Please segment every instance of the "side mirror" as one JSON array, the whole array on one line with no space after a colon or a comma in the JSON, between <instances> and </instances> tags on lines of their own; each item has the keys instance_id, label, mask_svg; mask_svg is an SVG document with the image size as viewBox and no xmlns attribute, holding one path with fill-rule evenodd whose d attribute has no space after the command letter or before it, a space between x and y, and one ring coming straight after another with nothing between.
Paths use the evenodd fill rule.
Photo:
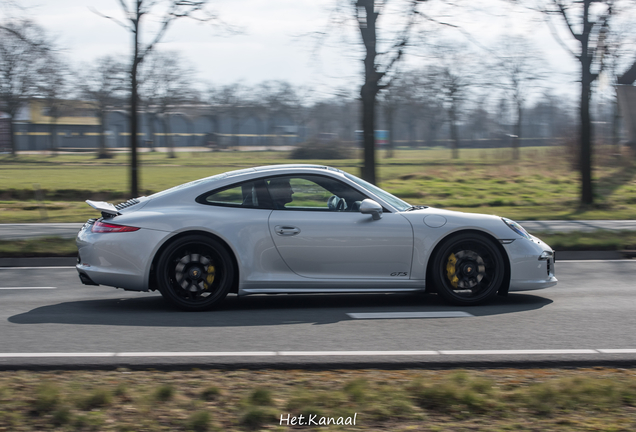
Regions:
<instances>
[{"instance_id":1,"label":"side mirror","mask_svg":"<svg viewBox=\"0 0 636 432\"><path fill-rule=\"evenodd\" d=\"M373 200L369 199L364 199L360 205L360 212L363 214L371 214L373 219L374 220L378 220L382 218L382 207L378 203Z\"/></svg>"}]
</instances>

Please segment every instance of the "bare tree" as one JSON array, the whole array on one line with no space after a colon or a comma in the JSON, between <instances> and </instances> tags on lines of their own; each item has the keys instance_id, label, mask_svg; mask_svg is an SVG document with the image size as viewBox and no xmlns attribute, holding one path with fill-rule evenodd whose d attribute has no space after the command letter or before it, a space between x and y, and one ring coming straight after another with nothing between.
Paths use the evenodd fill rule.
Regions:
<instances>
[{"instance_id":1,"label":"bare tree","mask_svg":"<svg viewBox=\"0 0 636 432\"><path fill-rule=\"evenodd\" d=\"M418 15L418 6L426 1L418 0L409 0L406 4L406 18L402 29L397 35L387 51L378 53L378 30L377 25L380 14L387 1L367 0L351 0L352 5L355 9L360 33L365 50L364 67L364 82L360 92L362 103L362 122L364 150L364 161L361 175L364 179L372 183L376 183L375 139L375 115L376 99L379 92L390 84L391 72L402 56L409 41L411 29Z\"/></svg>"},{"instance_id":2,"label":"bare tree","mask_svg":"<svg viewBox=\"0 0 636 432\"><path fill-rule=\"evenodd\" d=\"M364 80L360 90L364 154L361 175L364 179L372 183L376 183L375 130L376 122L376 102L378 94L390 85L396 67L406 52L416 23L426 17L418 11L420 6L428 0L401 0L397 3L386 0L335 0L335 5L332 11L332 23L345 26L354 22L364 48L363 71ZM387 23L380 32L380 18L386 16Z\"/></svg>"},{"instance_id":3,"label":"bare tree","mask_svg":"<svg viewBox=\"0 0 636 432\"><path fill-rule=\"evenodd\" d=\"M37 83L37 94L44 104L47 116L50 118L49 123L49 149L54 152L58 150L59 146L59 138L57 129L59 118L63 116L63 113L69 109L69 102L72 93L71 80L71 72L66 63L62 61L58 54L48 53L45 61L38 70Z\"/></svg>"},{"instance_id":4,"label":"bare tree","mask_svg":"<svg viewBox=\"0 0 636 432\"><path fill-rule=\"evenodd\" d=\"M107 149L106 142L107 120L107 112L123 102L126 94L126 70L124 65L112 56L104 56L96 60L94 65L84 68L84 72L81 77L80 91L83 97L94 104L94 110L100 120L99 131L99 143L98 158L108 158L112 157Z\"/></svg>"},{"instance_id":5,"label":"bare tree","mask_svg":"<svg viewBox=\"0 0 636 432\"><path fill-rule=\"evenodd\" d=\"M496 82L490 84L502 89L508 98L512 101L515 108L515 124L512 139L513 159L518 161L520 142L522 134L523 110L531 89L538 88L547 75L543 66L544 62L539 53L526 38L520 36L508 35L501 38L497 43L496 53L492 50L494 63L492 69L497 77Z\"/></svg>"},{"instance_id":6,"label":"bare tree","mask_svg":"<svg viewBox=\"0 0 636 432\"><path fill-rule=\"evenodd\" d=\"M612 143L615 147L615 152L618 156L621 152L620 133L621 115L618 97L619 86L632 84L636 79L636 72L629 82L632 67L636 71L636 62L632 63L635 57L634 47L636 44L636 34L631 23L625 24L612 26L606 36L606 44L609 48L604 59L604 70L601 83L607 84L599 87L604 88L611 88L612 90L607 93L610 99L612 111L611 125L611 139Z\"/></svg>"},{"instance_id":7,"label":"bare tree","mask_svg":"<svg viewBox=\"0 0 636 432\"><path fill-rule=\"evenodd\" d=\"M254 110L254 103L251 96L254 92L242 83L236 83L223 86L212 93L210 102L215 112L229 117L231 125L232 139L231 145L238 147L239 143L239 132L242 120L243 120L246 112Z\"/></svg>"},{"instance_id":8,"label":"bare tree","mask_svg":"<svg viewBox=\"0 0 636 432\"><path fill-rule=\"evenodd\" d=\"M580 80L581 84L580 103L580 158L581 188L580 201L582 205L592 205L594 200L592 177L592 123L590 113L590 103L592 91L592 83L596 80L603 68L604 57L607 52L606 38L611 20L615 13L618 2L613 0L551 0L544 12L548 14L549 22L551 16L558 16L566 26L571 36L576 42L578 46L578 50L572 50L561 40L556 31L553 32L558 41L579 61L581 68Z\"/></svg>"},{"instance_id":9,"label":"bare tree","mask_svg":"<svg viewBox=\"0 0 636 432\"><path fill-rule=\"evenodd\" d=\"M286 117L290 119L293 118L293 113L297 100L295 89L289 82L281 81L266 81L257 86L257 98L268 120L268 135L276 136L273 141L279 141L278 136L281 132L280 125L276 125L276 119L281 119Z\"/></svg>"},{"instance_id":10,"label":"bare tree","mask_svg":"<svg viewBox=\"0 0 636 432\"><path fill-rule=\"evenodd\" d=\"M0 109L12 117L9 123L11 148L11 153L15 156L16 148L13 119L23 105L28 99L37 93L37 73L46 60L45 54L51 49L43 29L31 21L27 20L5 22L0 28Z\"/></svg>"},{"instance_id":11,"label":"bare tree","mask_svg":"<svg viewBox=\"0 0 636 432\"><path fill-rule=\"evenodd\" d=\"M186 17L204 21L210 20L214 17L204 9L208 0L118 0L125 16L123 20L111 16L101 15L114 21L133 35L132 58L130 64L130 109L131 139L130 143L131 149L131 196L139 196L137 148L138 116L138 72L140 64L162 39L171 25L175 20ZM152 15L160 17L159 27L150 38L150 42L142 42L143 28L142 24L147 16Z\"/></svg>"},{"instance_id":12,"label":"bare tree","mask_svg":"<svg viewBox=\"0 0 636 432\"><path fill-rule=\"evenodd\" d=\"M159 118L162 122L166 143L169 149L168 157L175 158L174 145L170 125L170 110L194 98L195 92L192 86L194 79L194 69L188 65L186 61L182 59L178 52L170 51L165 52L155 51L145 60L140 76L140 96L146 107L147 114L151 114L151 130L155 118ZM150 138L154 141L154 133Z\"/></svg>"},{"instance_id":13,"label":"bare tree","mask_svg":"<svg viewBox=\"0 0 636 432\"><path fill-rule=\"evenodd\" d=\"M451 142L451 151L453 160L459 158L460 139L458 125L461 115L463 106L469 95L470 88L476 85L479 74L476 73L476 66L473 60L476 58L475 54L464 48L458 48L450 42L443 42L433 47L433 56L435 64L429 66L424 69L424 75L426 79L426 86L430 89L434 89L446 112Z\"/></svg>"}]
</instances>

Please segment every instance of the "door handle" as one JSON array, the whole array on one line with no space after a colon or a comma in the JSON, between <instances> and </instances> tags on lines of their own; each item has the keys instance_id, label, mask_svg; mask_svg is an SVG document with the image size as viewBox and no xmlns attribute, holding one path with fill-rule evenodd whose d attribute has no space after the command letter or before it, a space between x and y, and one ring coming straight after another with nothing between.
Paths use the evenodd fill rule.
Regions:
<instances>
[{"instance_id":1,"label":"door handle","mask_svg":"<svg viewBox=\"0 0 636 432\"><path fill-rule=\"evenodd\" d=\"M299 234L301 231L299 228L291 226L276 226L275 229L276 234L282 236L291 236Z\"/></svg>"}]
</instances>

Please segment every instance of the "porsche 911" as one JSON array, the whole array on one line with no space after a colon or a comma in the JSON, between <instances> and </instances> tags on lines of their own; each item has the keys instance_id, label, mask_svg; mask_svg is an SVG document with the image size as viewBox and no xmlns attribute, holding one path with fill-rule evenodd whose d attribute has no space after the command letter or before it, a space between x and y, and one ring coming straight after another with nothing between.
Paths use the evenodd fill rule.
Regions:
<instances>
[{"instance_id":1,"label":"porsche 911","mask_svg":"<svg viewBox=\"0 0 636 432\"><path fill-rule=\"evenodd\" d=\"M499 216L459 212L424 206L414 206L374 185L341 170L326 166L298 164L257 167L228 172L197 180L145 197L139 197L117 205L87 200L88 204L101 213L101 217L87 221L77 235L79 277L85 285L104 285L135 291L159 291L166 300L177 308L190 311L210 310L216 306L231 292L239 295L260 294L423 292L435 293L451 304L466 306L485 303L498 294L551 287L556 284L554 250L512 220Z\"/></svg>"}]
</instances>

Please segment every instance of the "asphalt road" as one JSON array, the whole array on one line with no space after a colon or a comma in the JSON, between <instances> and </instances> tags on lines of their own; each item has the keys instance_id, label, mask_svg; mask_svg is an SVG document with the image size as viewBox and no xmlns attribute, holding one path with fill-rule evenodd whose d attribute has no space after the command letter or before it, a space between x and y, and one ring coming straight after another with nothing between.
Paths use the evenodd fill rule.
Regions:
<instances>
[{"instance_id":1,"label":"asphalt road","mask_svg":"<svg viewBox=\"0 0 636 432\"><path fill-rule=\"evenodd\" d=\"M197 366L344 366L416 366L530 364L601 364L636 363L636 284L636 260L557 262L558 286L544 290L499 297L490 305L466 308L446 306L435 295L296 295L228 297L219 310L200 313L174 311L157 293L133 293L106 287L82 286L73 268L0 268L0 368L42 367ZM463 317L408 318L403 315L449 312L471 314ZM394 312L393 318L355 318L357 314Z\"/></svg>"}]
</instances>

